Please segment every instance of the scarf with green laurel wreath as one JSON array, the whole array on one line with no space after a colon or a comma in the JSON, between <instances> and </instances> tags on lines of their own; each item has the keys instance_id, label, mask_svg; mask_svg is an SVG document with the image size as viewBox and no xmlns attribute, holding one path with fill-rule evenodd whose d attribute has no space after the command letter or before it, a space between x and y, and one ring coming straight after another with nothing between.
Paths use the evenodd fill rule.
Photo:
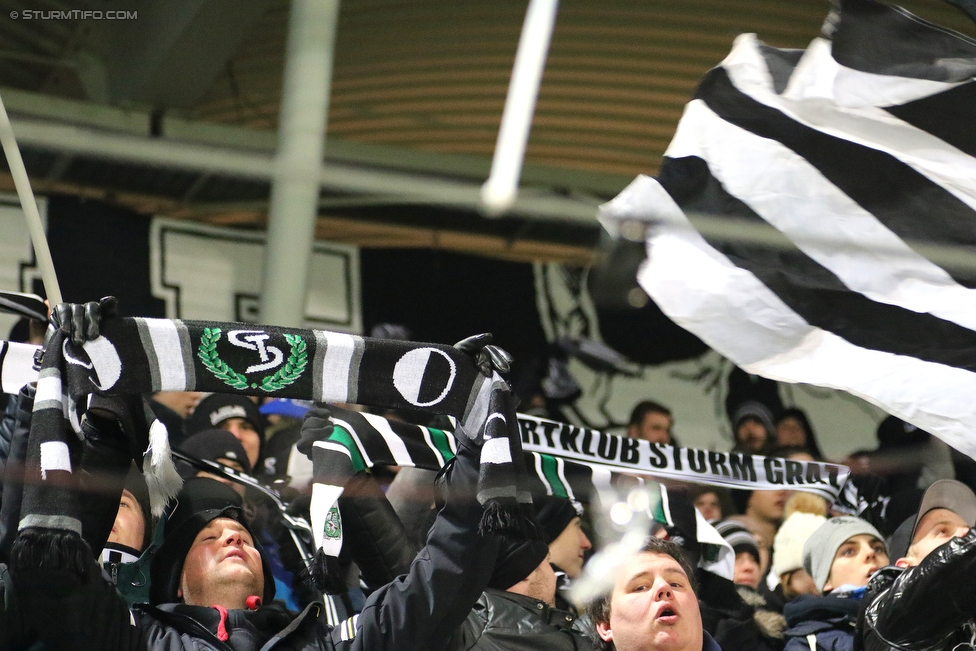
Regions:
<instances>
[{"instance_id":1,"label":"scarf with green laurel wreath","mask_svg":"<svg viewBox=\"0 0 976 651\"><path fill-rule=\"evenodd\" d=\"M171 391L200 391L359 404L396 409L412 409L455 416L460 420L455 435L469 438L483 451L477 498L486 507L481 531L521 536L533 535L530 492L524 488L525 470L511 460L522 458L515 412L508 386L496 372L486 378L472 356L451 346L368 338L342 333L231 323L135 318L111 318L101 323L101 336L78 347L57 332L44 351L35 410L39 435L31 453L54 479L77 466L77 436L66 424L76 402L96 390L113 395ZM77 531L72 515L80 506L69 500L34 500L30 503L45 511L43 523L32 521L22 528Z\"/></svg>"}]
</instances>

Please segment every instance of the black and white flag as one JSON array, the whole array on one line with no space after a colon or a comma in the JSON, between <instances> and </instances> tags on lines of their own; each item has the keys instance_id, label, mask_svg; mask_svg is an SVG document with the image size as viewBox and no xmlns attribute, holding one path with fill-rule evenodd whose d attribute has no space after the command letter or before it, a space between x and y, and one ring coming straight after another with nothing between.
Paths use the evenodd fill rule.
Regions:
<instances>
[{"instance_id":1,"label":"black and white flag","mask_svg":"<svg viewBox=\"0 0 976 651\"><path fill-rule=\"evenodd\" d=\"M976 41L895 8L868 0L843 0L825 24L824 34L803 51L774 49L749 34L738 37L728 58L706 75L683 115L657 178L639 177L600 212L603 223L613 233L625 222L645 223L648 258L637 274L641 285L668 316L747 371L785 382L801 382L846 390L939 437L976 458L976 196ZM952 263L953 253L969 268Z\"/></svg>"}]
</instances>

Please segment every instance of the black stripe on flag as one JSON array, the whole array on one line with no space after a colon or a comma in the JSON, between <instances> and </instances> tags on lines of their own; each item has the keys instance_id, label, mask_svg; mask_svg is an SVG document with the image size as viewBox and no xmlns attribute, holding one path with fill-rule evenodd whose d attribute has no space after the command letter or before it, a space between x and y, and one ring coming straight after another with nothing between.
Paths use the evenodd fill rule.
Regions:
<instances>
[{"instance_id":1,"label":"black stripe on flag","mask_svg":"<svg viewBox=\"0 0 976 651\"><path fill-rule=\"evenodd\" d=\"M976 131L972 109L976 104L976 82L970 82L955 88L897 106L886 107L887 111L901 120L933 135L970 156L976 157Z\"/></svg>"},{"instance_id":2,"label":"black stripe on flag","mask_svg":"<svg viewBox=\"0 0 976 651\"><path fill-rule=\"evenodd\" d=\"M792 150L816 168L828 180L902 239L976 246L976 212L945 189L889 154L826 134L802 124L738 91L722 67L708 72L696 94L721 118L758 136L777 141ZM976 287L973 279L955 278L956 282L968 287Z\"/></svg>"},{"instance_id":3,"label":"black stripe on flag","mask_svg":"<svg viewBox=\"0 0 976 651\"><path fill-rule=\"evenodd\" d=\"M711 246L725 255L736 265L753 273L788 306L811 325L833 333L860 347L916 358L968 370L976 370L976 332L935 316L875 301L849 289L835 274L805 254L740 200L728 193L710 172L705 161L696 156L677 159L667 158L657 179L686 213L720 214L725 218L747 221L765 229L782 240L782 248L777 249L706 238Z\"/></svg>"}]
</instances>

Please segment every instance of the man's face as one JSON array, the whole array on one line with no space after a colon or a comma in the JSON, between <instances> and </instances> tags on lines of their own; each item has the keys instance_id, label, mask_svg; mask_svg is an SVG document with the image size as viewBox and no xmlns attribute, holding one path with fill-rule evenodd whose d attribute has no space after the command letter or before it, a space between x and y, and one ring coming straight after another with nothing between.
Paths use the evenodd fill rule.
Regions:
<instances>
[{"instance_id":1,"label":"man's face","mask_svg":"<svg viewBox=\"0 0 976 651\"><path fill-rule=\"evenodd\" d=\"M142 549L145 536L145 519L140 505L131 492L123 490L116 518L107 541L112 542L138 550Z\"/></svg>"},{"instance_id":2,"label":"man's face","mask_svg":"<svg viewBox=\"0 0 976 651\"><path fill-rule=\"evenodd\" d=\"M698 602L688 577L675 559L666 554L647 552L636 555L621 571L612 592L609 622L597 622L597 632L604 641L612 641L617 651L701 651L703 638L702 623Z\"/></svg>"},{"instance_id":3,"label":"man's face","mask_svg":"<svg viewBox=\"0 0 976 651\"><path fill-rule=\"evenodd\" d=\"M828 579L824 586L824 592L828 592L843 585L862 587L867 585L871 576L879 569L888 564L888 556L884 542L869 534L859 534L849 538L840 546L835 554Z\"/></svg>"},{"instance_id":4,"label":"man's face","mask_svg":"<svg viewBox=\"0 0 976 651\"><path fill-rule=\"evenodd\" d=\"M592 544L582 529L580 517L575 517L556 539L549 544L551 563L557 566L570 578L576 578L580 573L584 559L585 552L592 548Z\"/></svg>"},{"instance_id":5,"label":"man's face","mask_svg":"<svg viewBox=\"0 0 976 651\"><path fill-rule=\"evenodd\" d=\"M241 443L248 457L249 462L252 468L256 468L257 463L260 450L260 437L254 425L242 418L234 417L223 421L219 423L218 427L232 433Z\"/></svg>"},{"instance_id":6,"label":"man's face","mask_svg":"<svg viewBox=\"0 0 976 651\"><path fill-rule=\"evenodd\" d=\"M242 524L230 518L216 518L199 532L186 555L180 581L179 595L187 605L201 605L208 606L218 602L222 595L229 594L262 595L264 590L264 576L261 558L250 535Z\"/></svg>"},{"instance_id":7,"label":"man's face","mask_svg":"<svg viewBox=\"0 0 976 651\"><path fill-rule=\"evenodd\" d=\"M807 445L806 432L798 419L792 416L782 419L777 425L777 444L784 446L790 446L803 447Z\"/></svg>"},{"instance_id":8,"label":"man's face","mask_svg":"<svg viewBox=\"0 0 976 651\"><path fill-rule=\"evenodd\" d=\"M785 504L792 492L783 490L755 490L750 497L747 508L747 513L767 522L777 522L782 520Z\"/></svg>"},{"instance_id":9,"label":"man's face","mask_svg":"<svg viewBox=\"0 0 976 651\"><path fill-rule=\"evenodd\" d=\"M671 430L673 423L673 418L669 415L658 412L650 412L645 415L638 432L637 437L644 440L654 443L669 444L672 442L671 435Z\"/></svg>"},{"instance_id":10,"label":"man's face","mask_svg":"<svg viewBox=\"0 0 976 651\"><path fill-rule=\"evenodd\" d=\"M760 452L767 443L768 434L766 429L762 422L755 418L748 417L738 424L735 434L735 440L744 448L752 452Z\"/></svg>"},{"instance_id":11,"label":"man's face","mask_svg":"<svg viewBox=\"0 0 976 651\"><path fill-rule=\"evenodd\" d=\"M920 521L914 536L906 558L899 560L898 564L902 566L915 566L931 552L954 537L963 537L969 530L969 525L956 513L947 509L939 508L927 512Z\"/></svg>"}]
</instances>

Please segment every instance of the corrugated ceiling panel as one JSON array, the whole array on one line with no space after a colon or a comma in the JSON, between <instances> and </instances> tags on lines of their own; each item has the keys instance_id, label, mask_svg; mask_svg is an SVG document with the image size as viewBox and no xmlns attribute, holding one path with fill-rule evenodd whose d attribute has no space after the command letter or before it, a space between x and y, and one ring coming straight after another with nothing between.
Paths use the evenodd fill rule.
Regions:
<instances>
[{"instance_id":1,"label":"corrugated ceiling panel","mask_svg":"<svg viewBox=\"0 0 976 651\"><path fill-rule=\"evenodd\" d=\"M770 45L803 48L818 34L830 3L810 0L562 0L526 157L527 162L548 166L620 174L653 173L700 76L724 58L738 33L753 32ZM330 138L447 153L490 156L493 150L512 65L527 2L508 0L357 0L342 4L335 63L328 132ZM263 32L232 62L233 75L220 82L198 111L203 118L267 128L274 125L279 95L286 13L283 6L262 23ZM972 25L957 10L938 0L914 0L902 4L936 22L972 33Z\"/></svg>"}]
</instances>

